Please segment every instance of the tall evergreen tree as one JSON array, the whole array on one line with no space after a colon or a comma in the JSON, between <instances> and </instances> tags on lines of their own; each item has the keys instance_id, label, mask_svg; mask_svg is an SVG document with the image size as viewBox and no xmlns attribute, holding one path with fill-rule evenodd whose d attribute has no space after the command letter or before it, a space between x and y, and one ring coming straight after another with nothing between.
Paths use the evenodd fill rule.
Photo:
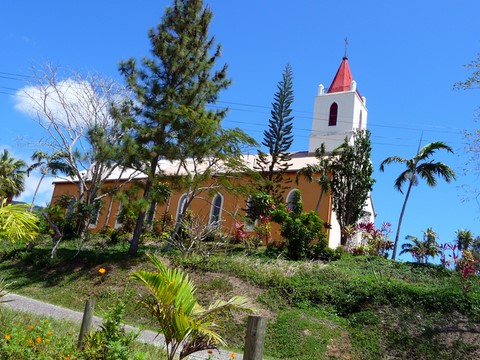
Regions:
<instances>
[{"instance_id":1,"label":"tall evergreen tree","mask_svg":"<svg viewBox=\"0 0 480 360\"><path fill-rule=\"evenodd\" d=\"M149 36L152 48L152 57L143 59L139 66L134 59L123 62L120 68L136 98L134 103L134 115L124 123L130 130L131 138L127 145L133 151L132 164L143 171L147 176L143 196L148 201L156 175L160 174L159 159L177 160L184 165L188 158L195 157L199 159L220 147L228 146L229 141L209 143L214 134L224 134L219 124L225 114L225 110L207 110L205 106L215 103L221 90L227 88L230 83L226 73L226 65L218 68L216 62L220 55L220 47L208 33L208 28L213 15L209 8L204 6L202 0L175 0L172 6L168 7L160 24L149 32ZM146 209L139 214L129 250L129 254L136 254L146 214ZM214 139L219 140L220 135Z\"/></svg>"},{"instance_id":2,"label":"tall evergreen tree","mask_svg":"<svg viewBox=\"0 0 480 360\"><path fill-rule=\"evenodd\" d=\"M274 95L274 101L272 104L271 117L268 130L264 130L264 138L262 143L268 150L268 154L260 150L258 152L259 159L257 163L259 170L263 173L267 183L261 186L261 189L272 196L277 204L283 202L282 192L286 188L285 184L289 181L284 180L284 174L291 164L292 155L288 152L293 142L292 127L293 116L290 115L292 111L291 106L294 100L293 85L293 73L290 64L287 64L282 75L282 79L277 86L277 91Z\"/></svg>"},{"instance_id":3,"label":"tall evergreen tree","mask_svg":"<svg viewBox=\"0 0 480 360\"><path fill-rule=\"evenodd\" d=\"M355 225L365 214L364 207L371 191L375 180L372 178L373 168L370 158L371 149L370 134L368 130L357 130L353 135L353 145L349 144L348 139L345 139L344 143L332 152L332 156L329 162L328 167L331 173L330 189L332 198L333 206L342 233L341 238L341 244L345 246L347 239L347 235L346 231L347 227Z\"/></svg>"}]
</instances>

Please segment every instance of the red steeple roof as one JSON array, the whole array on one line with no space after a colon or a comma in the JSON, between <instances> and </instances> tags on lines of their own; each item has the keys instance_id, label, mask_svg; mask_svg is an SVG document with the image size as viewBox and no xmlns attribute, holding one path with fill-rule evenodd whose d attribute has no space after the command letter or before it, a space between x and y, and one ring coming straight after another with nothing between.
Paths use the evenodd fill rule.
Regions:
<instances>
[{"instance_id":1,"label":"red steeple roof","mask_svg":"<svg viewBox=\"0 0 480 360\"><path fill-rule=\"evenodd\" d=\"M351 83L353 79L348 63L348 58L344 56L342 62L329 88L327 93L341 92L350 90Z\"/></svg>"}]
</instances>

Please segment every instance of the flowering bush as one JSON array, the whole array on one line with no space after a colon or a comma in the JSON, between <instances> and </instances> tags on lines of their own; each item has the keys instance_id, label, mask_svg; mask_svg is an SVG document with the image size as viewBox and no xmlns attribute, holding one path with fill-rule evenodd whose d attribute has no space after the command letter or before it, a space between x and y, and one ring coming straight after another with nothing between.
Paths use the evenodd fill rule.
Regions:
<instances>
[{"instance_id":1,"label":"flowering bush","mask_svg":"<svg viewBox=\"0 0 480 360\"><path fill-rule=\"evenodd\" d=\"M389 237L391 232L391 224L387 222L382 223L381 228L377 229L371 221L367 223L359 223L356 228L357 233L361 233L361 245L354 247L351 251L353 255L367 255L388 257L388 251L392 249L393 245Z\"/></svg>"},{"instance_id":2,"label":"flowering bush","mask_svg":"<svg viewBox=\"0 0 480 360\"><path fill-rule=\"evenodd\" d=\"M70 359L72 355L76 352L74 340L70 334L64 335L55 333L48 320L28 324L11 323L7 324L2 324L2 334L0 340L0 358L5 359L36 359L40 360L53 359Z\"/></svg>"},{"instance_id":3,"label":"flowering bush","mask_svg":"<svg viewBox=\"0 0 480 360\"><path fill-rule=\"evenodd\" d=\"M472 285L470 279L476 272L476 266L475 268L476 261L474 257L472 252L468 250L464 250L462 253L462 258L456 262L456 269L461 279L462 286L462 290L465 295L469 292Z\"/></svg>"}]
</instances>

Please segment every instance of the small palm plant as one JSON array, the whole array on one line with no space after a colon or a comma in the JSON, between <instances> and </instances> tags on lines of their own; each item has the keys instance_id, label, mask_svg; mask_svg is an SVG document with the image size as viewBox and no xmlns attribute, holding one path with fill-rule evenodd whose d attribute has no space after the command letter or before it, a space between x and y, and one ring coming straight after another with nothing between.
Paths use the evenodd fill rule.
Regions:
<instances>
[{"instance_id":1,"label":"small palm plant","mask_svg":"<svg viewBox=\"0 0 480 360\"><path fill-rule=\"evenodd\" d=\"M35 214L28 212L28 205L22 204L16 204L12 205L7 203L7 199L3 199L0 203L0 240L7 239L13 243L20 242L30 242L36 239L38 228L38 218Z\"/></svg>"},{"instance_id":2,"label":"small palm plant","mask_svg":"<svg viewBox=\"0 0 480 360\"><path fill-rule=\"evenodd\" d=\"M144 285L148 289L150 296L143 297L140 303L155 317L158 323L160 332L164 335L169 360L173 360L177 352L181 348L179 359L182 359L191 354L198 351L217 348L226 343L218 333L221 321L229 318L232 310L241 310L250 312L254 310L245 297L236 296L227 301L217 300L207 308L203 308L197 301L195 297L195 286L184 272L178 269L170 269L159 259L153 255L147 255L156 268L157 272L137 271L132 273L131 277Z\"/></svg>"},{"instance_id":3,"label":"small palm plant","mask_svg":"<svg viewBox=\"0 0 480 360\"><path fill-rule=\"evenodd\" d=\"M399 255L406 253L410 253L415 260L420 263L428 263L428 258L431 257L433 258L441 253L440 247L436 240L438 235L434 232L432 228L428 228L424 233L423 240L419 240L417 237L409 235L405 237L409 242L402 245L402 250Z\"/></svg>"}]
</instances>

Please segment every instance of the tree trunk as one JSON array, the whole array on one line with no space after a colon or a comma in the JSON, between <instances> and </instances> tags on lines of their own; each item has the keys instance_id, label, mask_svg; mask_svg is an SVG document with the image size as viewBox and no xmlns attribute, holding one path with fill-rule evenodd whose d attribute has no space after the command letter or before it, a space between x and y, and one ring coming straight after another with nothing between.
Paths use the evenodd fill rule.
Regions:
<instances>
[{"instance_id":1,"label":"tree trunk","mask_svg":"<svg viewBox=\"0 0 480 360\"><path fill-rule=\"evenodd\" d=\"M318 210L320 206L323 195L323 190L321 190L317 203L315 208L315 212L318 213Z\"/></svg>"},{"instance_id":2,"label":"tree trunk","mask_svg":"<svg viewBox=\"0 0 480 360\"><path fill-rule=\"evenodd\" d=\"M110 199L109 204L107 211L107 212L104 223L102 227L102 230L105 230L108 225L109 219L111 215L111 211L113 206L113 202L114 200L113 195L114 194L110 195Z\"/></svg>"},{"instance_id":3,"label":"tree trunk","mask_svg":"<svg viewBox=\"0 0 480 360\"><path fill-rule=\"evenodd\" d=\"M34 207L34 203L38 192L41 184L45 176L43 173L37 185L34 193L33 196L30 208L30 212L32 212Z\"/></svg>"},{"instance_id":4,"label":"tree trunk","mask_svg":"<svg viewBox=\"0 0 480 360\"><path fill-rule=\"evenodd\" d=\"M153 224L155 213L156 208L157 204L155 201L152 201L148 209L147 214L147 219L146 219L148 226L150 230L153 228Z\"/></svg>"},{"instance_id":5,"label":"tree trunk","mask_svg":"<svg viewBox=\"0 0 480 360\"><path fill-rule=\"evenodd\" d=\"M399 218L397 229L392 256L392 260L396 260L396 256L399 239L401 226L406 206L410 193L411 189L413 185L413 181L411 180L409 184L405 198Z\"/></svg>"},{"instance_id":6,"label":"tree trunk","mask_svg":"<svg viewBox=\"0 0 480 360\"><path fill-rule=\"evenodd\" d=\"M146 216L146 210L142 210L138 215L136 224L130 244L128 255L136 255L138 251L139 242ZM143 198L146 199L148 198L153 181L148 177L145 185Z\"/></svg>"}]
</instances>

